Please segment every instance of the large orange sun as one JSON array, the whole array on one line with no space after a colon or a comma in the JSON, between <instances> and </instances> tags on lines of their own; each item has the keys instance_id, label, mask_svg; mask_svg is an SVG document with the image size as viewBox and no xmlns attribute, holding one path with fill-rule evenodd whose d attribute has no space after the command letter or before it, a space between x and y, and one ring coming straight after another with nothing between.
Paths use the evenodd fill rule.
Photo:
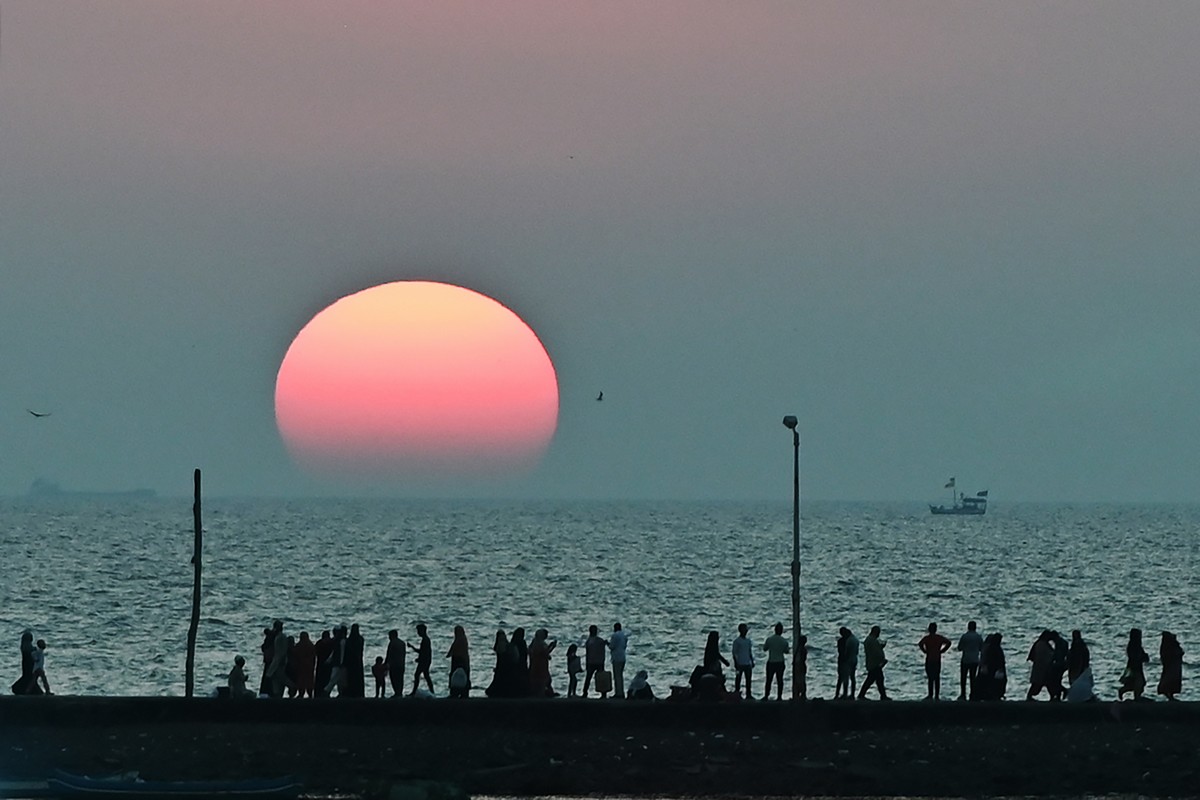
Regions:
<instances>
[{"instance_id":1,"label":"large orange sun","mask_svg":"<svg viewBox=\"0 0 1200 800\"><path fill-rule=\"evenodd\" d=\"M450 478L506 476L533 468L543 455L556 429L559 392L553 363L533 330L512 311L489 297L461 287L436 282L406 281L377 286L342 298L317 314L294 338L279 368L275 391L276 422L293 460L317 476L415 480L422 483Z\"/></svg>"}]
</instances>

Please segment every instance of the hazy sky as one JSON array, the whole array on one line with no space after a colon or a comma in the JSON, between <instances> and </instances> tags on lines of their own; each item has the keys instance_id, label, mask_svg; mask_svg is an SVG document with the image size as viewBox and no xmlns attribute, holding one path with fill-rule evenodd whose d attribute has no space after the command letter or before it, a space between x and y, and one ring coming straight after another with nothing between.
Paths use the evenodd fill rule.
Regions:
<instances>
[{"instance_id":1,"label":"hazy sky","mask_svg":"<svg viewBox=\"0 0 1200 800\"><path fill-rule=\"evenodd\" d=\"M80 489L142 487L184 495L198 465L212 494L354 493L314 482L291 464L273 421L273 381L290 340L313 314L340 297L373 284L414 277L459 283L499 299L532 324L556 364L562 397L558 431L540 471L524 481L477 491L534 497L790 497L791 439L780 418L799 415L806 498L944 500L947 477L999 500L1200 500L1200 201L1200 2L477 2L70 2L1 0L0 19L0 493L22 493L37 475Z\"/></svg>"}]
</instances>

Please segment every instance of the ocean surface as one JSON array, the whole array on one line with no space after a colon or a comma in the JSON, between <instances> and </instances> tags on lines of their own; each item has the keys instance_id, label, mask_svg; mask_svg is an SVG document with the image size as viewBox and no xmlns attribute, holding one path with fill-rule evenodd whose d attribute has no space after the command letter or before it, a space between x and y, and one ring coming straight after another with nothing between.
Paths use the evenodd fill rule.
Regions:
<instances>
[{"instance_id":1,"label":"ocean surface","mask_svg":"<svg viewBox=\"0 0 1200 800\"><path fill-rule=\"evenodd\" d=\"M726 655L739 623L748 623L757 648L777 620L790 632L791 506L787 503L381 501L377 500L259 500L205 499L202 614L197 651L196 694L206 694L223 682L236 654L245 654L253 685L261 675L261 630L279 617L293 634L358 622L366 638L368 664L384 652L387 630L395 626L411 642L416 621L428 623L433 641L435 689L444 695L452 627L462 623L469 635L475 684L485 687L494 661L490 648L497 628L547 628L560 644L552 665L556 689L566 691L565 645L583 642L589 623L608 631L618 619L631 634L627 681L643 667L660 697L686 680L701 657L708 630L719 630ZM862 638L877 623L888 641L887 681L893 697L924 697L923 661L916 644L932 620L955 642L969 619L1004 634L1011 700L1024 696L1027 650L1042 628L1081 629L1090 645L1099 695L1114 698L1128 629L1142 627L1152 662L1146 673L1153 694L1160 630L1178 633L1190 665L1200 640L1200 505L1005 505L997 500L984 518L933 517L922 504L806 503L803 510L801 620L809 640L810 696L832 697L835 683L835 639L842 624ZM0 499L0 631L10 683L19 675L19 636L26 627L48 642L47 673L56 694L182 696L193 580L191 499L52 498ZM957 658L952 650L943 673L943 697L957 695ZM1184 699L1197 694L1185 664ZM765 672L761 659L754 677L758 695Z\"/></svg>"}]
</instances>

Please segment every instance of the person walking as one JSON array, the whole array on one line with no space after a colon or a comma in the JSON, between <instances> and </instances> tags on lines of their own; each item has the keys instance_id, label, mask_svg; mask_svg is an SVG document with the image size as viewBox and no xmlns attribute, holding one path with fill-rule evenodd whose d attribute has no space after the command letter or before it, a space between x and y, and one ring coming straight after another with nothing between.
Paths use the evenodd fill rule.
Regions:
<instances>
[{"instance_id":1,"label":"person walking","mask_svg":"<svg viewBox=\"0 0 1200 800\"><path fill-rule=\"evenodd\" d=\"M774 627L774 633L765 640L762 649L767 652L766 677L763 700L769 700L772 679L776 680L777 700L782 700L783 682L783 675L785 668L785 657L790 649L787 639L783 637L783 623L776 623Z\"/></svg>"},{"instance_id":2,"label":"person walking","mask_svg":"<svg viewBox=\"0 0 1200 800\"><path fill-rule=\"evenodd\" d=\"M887 662L884 652L887 643L880 638L881 634L880 626L874 625L863 642L864 657L867 674L858 696L860 700L864 699L869 688L873 686L877 688L881 700L890 700L885 687L883 669Z\"/></svg>"},{"instance_id":3,"label":"person walking","mask_svg":"<svg viewBox=\"0 0 1200 800\"><path fill-rule=\"evenodd\" d=\"M979 666L984 638L978 633L976 621L969 621L967 631L960 637L957 648L962 654L960 662L960 693L958 700L965 701L969 699L969 687L972 691Z\"/></svg>"},{"instance_id":4,"label":"person walking","mask_svg":"<svg viewBox=\"0 0 1200 800\"><path fill-rule=\"evenodd\" d=\"M625 699L625 691L623 679L623 674L626 663L628 640L628 634L623 630L620 621L613 624L613 631L607 643L609 651L613 677L614 698Z\"/></svg>"},{"instance_id":5,"label":"person walking","mask_svg":"<svg viewBox=\"0 0 1200 800\"><path fill-rule=\"evenodd\" d=\"M43 639L36 640L36 646L33 651L33 666L32 677L35 684L40 684L42 691L47 695L53 695L49 685L45 670L45 652L47 645Z\"/></svg>"},{"instance_id":6,"label":"person walking","mask_svg":"<svg viewBox=\"0 0 1200 800\"><path fill-rule=\"evenodd\" d=\"M1157 688L1157 693L1165 696L1169 702L1177 700L1176 695L1182 691L1182 681L1183 651L1176 635L1170 632L1163 631L1161 635L1160 652L1161 675ZM49 690L47 686L47 695Z\"/></svg>"},{"instance_id":7,"label":"person walking","mask_svg":"<svg viewBox=\"0 0 1200 800\"><path fill-rule=\"evenodd\" d=\"M420 684L421 678L424 677L429 691L432 695L434 690L430 674L432 659L432 648L430 639L427 634L427 626L423 623L418 623L415 628L420 640L417 653L413 684L409 695L415 695Z\"/></svg>"},{"instance_id":8,"label":"person walking","mask_svg":"<svg viewBox=\"0 0 1200 800\"><path fill-rule=\"evenodd\" d=\"M747 624L743 623L738 626L739 635L732 641L731 652L735 669L735 685L734 694L740 696L742 679L745 679L745 696L747 700L752 700L752 676L754 665L754 660L752 650L752 644L747 635L749 628Z\"/></svg>"},{"instance_id":9,"label":"person walking","mask_svg":"<svg viewBox=\"0 0 1200 800\"><path fill-rule=\"evenodd\" d=\"M936 623L931 622L928 627L928 633L919 641L918 646L921 652L925 654L925 670L927 678L927 695L926 700L940 700L940 680L942 655L950 649L951 645L950 640L938 633Z\"/></svg>"},{"instance_id":10,"label":"person walking","mask_svg":"<svg viewBox=\"0 0 1200 800\"><path fill-rule=\"evenodd\" d=\"M1142 633L1140 629L1134 628L1130 630L1126 651L1127 659L1126 666L1120 679L1118 694L1118 701L1123 700L1126 693L1132 693L1134 700L1142 700L1146 682L1144 668L1149 659L1142 645Z\"/></svg>"}]
</instances>

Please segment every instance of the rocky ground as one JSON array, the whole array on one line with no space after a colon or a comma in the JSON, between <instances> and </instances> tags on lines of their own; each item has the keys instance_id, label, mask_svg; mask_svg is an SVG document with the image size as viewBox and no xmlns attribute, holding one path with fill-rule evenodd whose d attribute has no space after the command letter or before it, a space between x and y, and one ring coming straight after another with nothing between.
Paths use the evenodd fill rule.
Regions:
<instances>
[{"instance_id":1,"label":"rocky ground","mask_svg":"<svg viewBox=\"0 0 1200 800\"><path fill-rule=\"evenodd\" d=\"M8 780L44 779L54 768L90 774L137 771L146 779L203 779L300 775L308 792L386 796L396 782L419 779L452 782L473 794L540 795L774 795L933 796L1105 794L1191 796L1200 793L1200 706L1192 703L1091 704L1083 706L1041 703L751 703L739 705L647 704L607 701L247 701L187 700L172 698L0 698L0 769Z\"/></svg>"}]
</instances>

